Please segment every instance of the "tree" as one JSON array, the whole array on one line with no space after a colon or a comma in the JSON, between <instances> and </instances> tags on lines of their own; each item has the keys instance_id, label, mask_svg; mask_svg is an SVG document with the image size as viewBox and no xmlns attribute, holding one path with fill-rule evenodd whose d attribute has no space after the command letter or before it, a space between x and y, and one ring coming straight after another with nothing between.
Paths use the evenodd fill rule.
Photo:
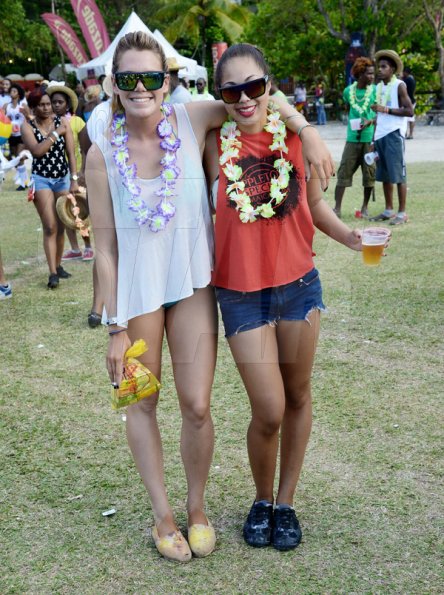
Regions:
<instances>
[{"instance_id":1,"label":"tree","mask_svg":"<svg viewBox=\"0 0 444 595\"><path fill-rule=\"evenodd\" d=\"M201 51L201 64L205 65L207 54L208 39L207 35L209 26L217 27L223 32L228 42L234 42L239 39L248 21L249 12L242 7L229 0L177 0L173 2L169 2L159 11L157 16L163 20L165 24L169 23L165 30L165 35L171 43L175 43L180 37L196 47L200 43Z\"/></svg>"},{"instance_id":2,"label":"tree","mask_svg":"<svg viewBox=\"0 0 444 595\"><path fill-rule=\"evenodd\" d=\"M423 4L427 19L432 27L436 48L439 54L439 61L438 72L440 80L441 92L441 97L444 98L444 48L443 43L444 21L444 0L434 3L428 0L423 0Z\"/></svg>"}]
</instances>

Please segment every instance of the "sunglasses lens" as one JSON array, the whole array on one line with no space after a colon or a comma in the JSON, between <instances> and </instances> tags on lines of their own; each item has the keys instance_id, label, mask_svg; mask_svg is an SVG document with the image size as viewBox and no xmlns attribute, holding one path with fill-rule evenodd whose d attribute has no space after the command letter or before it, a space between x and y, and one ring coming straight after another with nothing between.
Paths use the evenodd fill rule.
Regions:
<instances>
[{"instance_id":1,"label":"sunglasses lens","mask_svg":"<svg viewBox=\"0 0 444 595\"><path fill-rule=\"evenodd\" d=\"M239 102L243 91L250 99L254 99L264 94L266 89L266 82L268 77L263 77L263 78L254 80L240 85L235 85L231 87L227 87L219 90L222 99L225 103L230 104Z\"/></svg>"},{"instance_id":2,"label":"sunglasses lens","mask_svg":"<svg viewBox=\"0 0 444 595\"><path fill-rule=\"evenodd\" d=\"M157 90L161 88L163 84L164 80L164 76L165 76L163 72L153 72L149 73L143 73L139 75L142 82L146 90Z\"/></svg>"},{"instance_id":3,"label":"sunglasses lens","mask_svg":"<svg viewBox=\"0 0 444 595\"><path fill-rule=\"evenodd\" d=\"M137 83L137 79L135 75L131 73L116 73L115 78L117 86L120 90L127 91L132 91L136 87Z\"/></svg>"},{"instance_id":4,"label":"sunglasses lens","mask_svg":"<svg viewBox=\"0 0 444 595\"><path fill-rule=\"evenodd\" d=\"M136 87L139 80L141 81L146 90L157 90L161 88L164 81L165 73L161 72L148 72L144 73L116 73L115 78L117 86L120 90L127 91L133 91Z\"/></svg>"}]
</instances>

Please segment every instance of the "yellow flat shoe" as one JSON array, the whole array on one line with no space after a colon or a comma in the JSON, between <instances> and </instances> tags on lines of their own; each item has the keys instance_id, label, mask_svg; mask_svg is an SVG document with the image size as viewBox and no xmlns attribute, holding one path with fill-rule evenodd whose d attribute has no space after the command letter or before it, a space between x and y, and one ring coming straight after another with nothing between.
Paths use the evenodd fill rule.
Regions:
<instances>
[{"instance_id":1,"label":"yellow flat shoe","mask_svg":"<svg viewBox=\"0 0 444 595\"><path fill-rule=\"evenodd\" d=\"M216 537L214 529L210 522L208 525L200 524L194 524L188 528L188 541L191 550L196 557L205 557L212 553L215 547L216 541Z\"/></svg>"},{"instance_id":2,"label":"yellow flat shoe","mask_svg":"<svg viewBox=\"0 0 444 595\"><path fill-rule=\"evenodd\" d=\"M191 560L192 556L190 548L186 540L180 531L180 529L163 537L159 537L157 529L154 525L151 531L155 545L159 553L168 560L180 562L187 562Z\"/></svg>"}]
</instances>

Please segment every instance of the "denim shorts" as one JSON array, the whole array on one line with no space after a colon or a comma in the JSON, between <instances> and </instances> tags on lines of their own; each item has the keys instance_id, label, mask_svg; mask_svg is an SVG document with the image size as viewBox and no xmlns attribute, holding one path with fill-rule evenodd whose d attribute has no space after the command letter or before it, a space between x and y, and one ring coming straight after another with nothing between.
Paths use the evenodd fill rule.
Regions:
<instances>
[{"instance_id":1,"label":"denim shorts","mask_svg":"<svg viewBox=\"0 0 444 595\"><path fill-rule=\"evenodd\" d=\"M64 177L56 178L48 178L35 174L31 175L34 181L36 191L43 190L50 190L53 192L63 192L69 190L70 186L70 176L68 172Z\"/></svg>"},{"instance_id":2,"label":"denim shorts","mask_svg":"<svg viewBox=\"0 0 444 595\"><path fill-rule=\"evenodd\" d=\"M280 320L293 321L306 320L312 310L324 311L325 307L322 300L322 290L318 270L314 268L303 277L291 283L276 287L272 287L252 292L244 292L216 287L216 296L220 306L225 329L225 336L229 338L237 334L267 325L275 325Z\"/></svg>"}]
</instances>

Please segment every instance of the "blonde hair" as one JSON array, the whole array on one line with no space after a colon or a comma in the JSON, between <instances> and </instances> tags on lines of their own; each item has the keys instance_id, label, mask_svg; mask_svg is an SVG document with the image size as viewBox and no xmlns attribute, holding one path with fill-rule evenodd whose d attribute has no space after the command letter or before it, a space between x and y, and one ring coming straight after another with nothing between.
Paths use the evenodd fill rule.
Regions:
<instances>
[{"instance_id":1,"label":"blonde hair","mask_svg":"<svg viewBox=\"0 0 444 595\"><path fill-rule=\"evenodd\" d=\"M124 53L130 50L145 51L150 51L159 56L161 64L161 67L164 72L168 72L167 60L162 47L155 38L141 31L128 33L119 40L113 56L112 69L113 76L118 71L120 59ZM119 96L113 92L112 99L112 112L123 111L123 107L120 100Z\"/></svg>"}]
</instances>

